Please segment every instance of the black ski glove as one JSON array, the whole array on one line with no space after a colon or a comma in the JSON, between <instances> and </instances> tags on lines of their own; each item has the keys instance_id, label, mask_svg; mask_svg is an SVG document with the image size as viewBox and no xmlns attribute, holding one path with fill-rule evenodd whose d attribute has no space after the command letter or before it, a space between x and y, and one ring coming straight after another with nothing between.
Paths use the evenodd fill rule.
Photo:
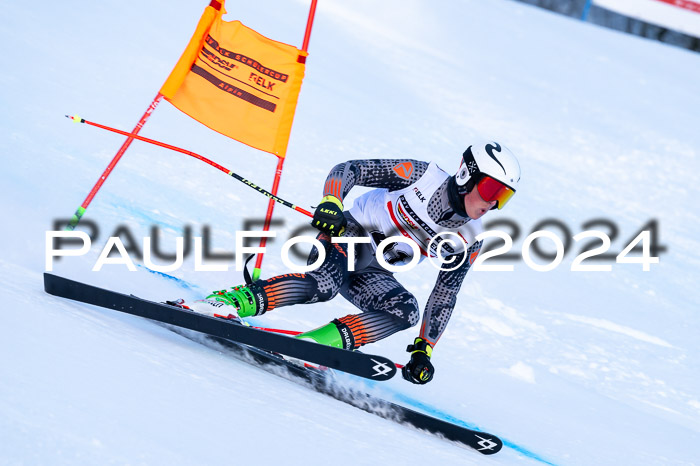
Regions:
<instances>
[{"instance_id":1,"label":"black ski glove","mask_svg":"<svg viewBox=\"0 0 700 466\"><path fill-rule=\"evenodd\" d=\"M411 353L411 359L402 369L402 374L405 379L416 384L425 384L431 381L435 371L430 359L432 352L432 346L420 337L416 337L414 344L407 347L407 351Z\"/></svg>"},{"instance_id":2,"label":"black ski glove","mask_svg":"<svg viewBox=\"0 0 700 466\"><path fill-rule=\"evenodd\" d=\"M321 201L315 211L311 225L319 230L332 236L341 236L344 232L347 221L343 213L343 206L341 201L337 198L331 195L326 195Z\"/></svg>"}]
</instances>

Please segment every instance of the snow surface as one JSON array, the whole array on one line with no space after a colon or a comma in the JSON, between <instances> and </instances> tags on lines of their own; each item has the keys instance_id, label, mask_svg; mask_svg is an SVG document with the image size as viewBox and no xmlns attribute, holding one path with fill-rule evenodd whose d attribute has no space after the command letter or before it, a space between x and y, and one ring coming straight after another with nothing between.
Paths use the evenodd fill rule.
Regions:
<instances>
[{"instance_id":1,"label":"snow surface","mask_svg":"<svg viewBox=\"0 0 700 466\"><path fill-rule=\"evenodd\" d=\"M649 220L657 219L664 251L648 273L639 264L613 264L612 272L572 272L569 266L582 246L576 243L556 270L540 273L515 259L513 272L469 272L451 322L434 353L435 381L425 386L411 386L398 378L366 389L402 404L499 434L507 446L493 458L373 416L212 350L145 320L51 297L43 292L45 233L56 219L70 218L122 142L123 137L65 120L66 112L129 131L149 104L185 46L206 2L107 0L87 3L68 0L60 2L1 2L0 47L4 63L0 76L2 181L1 288L5 304L0 319L0 464L603 464L692 464L700 462L699 248L700 55L597 27L506 0L430 2L321 0L316 18L308 63L279 194L305 208L317 203L327 171L336 163L359 157L408 157L435 161L450 171L473 135L494 136L519 154L523 168L521 188L506 209L486 217L514 219L522 229L513 251L541 219L558 218L576 235L593 219L608 219L620 228L610 252L620 252ZM57 260L55 273L150 298L191 297L242 282L239 272L195 272L190 257L171 281L145 270L107 264L100 273L90 271L109 235L125 225L139 244L153 224L161 228L163 248L170 251L187 224L197 237L210 224L215 249L230 252L245 218L261 218L267 199L193 158L138 142L133 145L84 216L100 225L100 235L87 256ZM203 154L264 186L269 186L276 160L212 132L162 102L141 133ZM300 45L309 1L228 2L230 16L277 40ZM330 303L277 310L259 321L267 325L306 330L354 310L340 297ZM306 218L279 205L275 215L284 221L264 263L264 277L283 272L279 246ZM436 273L426 264L398 278L425 303ZM414 329L393 336L368 348L403 363Z\"/></svg>"}]
</instances>

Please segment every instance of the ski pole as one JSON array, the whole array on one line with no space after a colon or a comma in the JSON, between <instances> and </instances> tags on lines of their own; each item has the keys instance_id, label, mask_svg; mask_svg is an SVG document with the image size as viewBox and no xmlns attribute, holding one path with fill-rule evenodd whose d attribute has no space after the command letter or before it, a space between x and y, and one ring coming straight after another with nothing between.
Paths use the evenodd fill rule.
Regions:
<instances>
[{"instance_id":1,"label":"ski pole","mask_svg":"<svg viewBox=\"0 0 700 466\"><path fill-rule=\"evenodd\" d=\"M292 330L280 329L274 328L270 328L255 326L250 326L253 328L264 331L269 332L295 336L302 334L304 332ZM394 364L398 369L402 369L404 366L403 364L395 363ZM216 314L213 316L221 318L227 318L221 315Z\"/></svg>"},{"instance_id":2,"label":"ski pole","mask_svg":"<svg viewBox=\"0 0 700 466\"><path fill-rule=\"evenodd\" d=\"M75 212L66 228L67 231L73 231L76 226L84 214L87 208L112 171L115 167L130 145L134 138L131 136L138 133L159 104L163 97L159 92L134 128L115 155L81 205Z\"/></svg>"},{"instance_id":3,"label":"ski pole","mask_svg":"<svg viewBox=\"0 0 700 466\"><path fill-rule=\"evenodd\" d=\"M276 333L294 336L300 335L305 332L299 331L282 329L261 327L252 325L251 327L260 330L268 332ZM404 366L403 364L393 363L398 369L402 369ZM220 318L227 319L227 317L219 314L214 314L214 317Z\"/></svg>"},{"instance_id":4,"label":"ski pole","mask_svg":"<svg viewBox=\"0 0 700 466\"><path fill-rule=\"evenodd\" d=\"M86 120L77 116L66 115L66 117L77 123L84 123L92 126L119 134L125 135L129 137L191 156L208 164L263 194L274 201L308 216L313 217L312 213L285 200L280 198L230 170L207 158L191 151L184 149L162 142L110 127Z\"/></svg>"}]
</instances>

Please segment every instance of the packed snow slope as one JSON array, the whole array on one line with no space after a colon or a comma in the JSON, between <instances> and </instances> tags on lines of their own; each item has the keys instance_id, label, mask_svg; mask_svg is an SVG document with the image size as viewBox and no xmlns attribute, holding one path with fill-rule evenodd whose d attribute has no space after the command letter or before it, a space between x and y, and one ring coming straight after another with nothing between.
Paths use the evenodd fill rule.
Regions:
<instances>
[{"instance_id":1,"label":"packed snow slope","mask_svg":"<svg viewBox=\"0 0 700 466\"><path fill-rule=\"evenodd\" d=\"M123 137L65 120L66 113L127 130L134 127L182 52L207 2L182 0L66 2L2 2L0 95L2 212L0 347L0 464L503 464L692 464L700 460L699 248L700 55L575 21L512 1L320 1L310 45L310 54L279 194L307 209L318 202L325 177L332 165L349 159L409 157L435 161L447 171L456 170L461 154L475 135L497 138L519 155L524 172L518 193L503 211L489 212L484 220L509 220L518 226L498 226L514 238L510 262L512 272L470 271L451 321L434 354L435 380L423 387L397 379L365 388L388 399L501 435L508 446L490 459L450 443L367 414L182 337L148 321L51 297L42 291L46 231L73 214L122 142ZM228 272L195 272L193 255L168 279L140 267L135 273L115 264L91 271L108 238L116 233L140 249L143 236L159 235L161 249L171 252L187 226L200 237L208 226L213 249L233 253L236 232L264 214L267 198L193 158L138 142L132 146L90 206L84 219L100 227L89 254L55 261L54 273L153 299L190 298L243 281L230 260ZM216 134L162 102L141 134L198 152L269 188L277 160ZM229 2L227 19L238 19L266 36L300 46L309 1ZM259 320L267 325L306 330L354 310L340 298L328 303L280 309ZM525 237L534 230L550 230L569 246L561 263L551 271L537 271L521 258ZM280 247L308 219L278 205L276 233L263 265L264 278L283 272ZM615 263L614 257L655 219L658 264ZM578 272L570 270L577 255L602 243L571 237L592 228L612 237L608 260L583 264L612 266L610 271ZM437 273L427 262L398 277L424 305ZM366 348L402 363L416 331L411 329ZM552 240L541 239L536 246L553 253ZM532 255L537 267L551 261Z\"/></svg>"}]
</instances>

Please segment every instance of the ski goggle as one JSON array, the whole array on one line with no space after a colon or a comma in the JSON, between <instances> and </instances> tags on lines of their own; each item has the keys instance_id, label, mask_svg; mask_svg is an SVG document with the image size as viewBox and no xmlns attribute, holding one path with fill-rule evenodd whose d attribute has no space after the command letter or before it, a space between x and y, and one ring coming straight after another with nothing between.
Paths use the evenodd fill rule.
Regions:
<instances>
[{"instance_id":1,"label":"ski goggle","mask_svg":"<svg viewBox=\"0 0 700 466\"><path fill-rule=\"evenodd\" d=\"M476 184L476 189L483 200L487 202L497 201L496 207L501 210L508 201L514 195L515 191L506 185L499 181L486 175L484 175Z\"/></svg>"}]
</instances>

